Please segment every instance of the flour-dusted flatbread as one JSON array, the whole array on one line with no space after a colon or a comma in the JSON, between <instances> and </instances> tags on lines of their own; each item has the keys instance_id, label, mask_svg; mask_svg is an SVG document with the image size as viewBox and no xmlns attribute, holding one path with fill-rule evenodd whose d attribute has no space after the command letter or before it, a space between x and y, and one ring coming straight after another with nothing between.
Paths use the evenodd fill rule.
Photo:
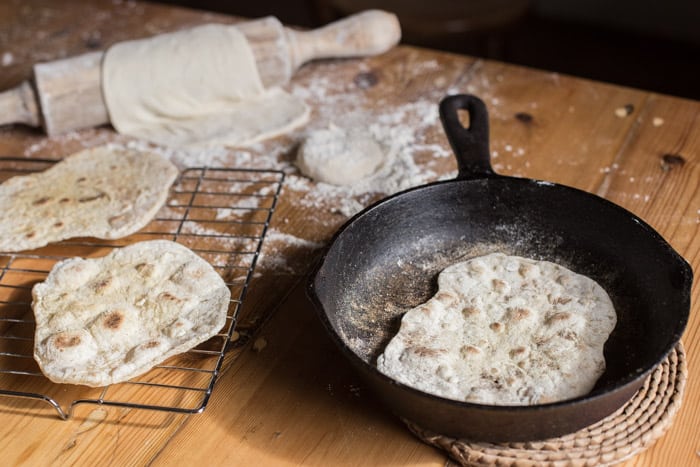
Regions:
<instances>
[{"instance_id":1,"label":"flour-dusted flatbread","mask_svg":"<svg viewBox=\"0 0 700 467\"><path fill-rule=\"evenodd\" d=\"M236 26L220 24L204 25L143 39L121 42L109 48L105 55L102 68L104 97L112 124L119 132L174 147L189 146L236 146L250 144L263 139L279 135L305 123L309 117L309 109L303 100L277 87L265 89L258 72L254 56L246 37Z\"/></svg>"},{"instance_id":2,"label":"flour-dusted flatbread","mask_svg":"<svg viewBox=\"0 0 700 467\"><path fill-rule=\"evenodd\" d=\"M569 399L589 393L605 369L603 346L616 324L617 317L609 296L596 282L554 263L495 253L452 265L438 275L438 292L430 300L409 311L403 316L399 332L389 343L377 362L379 370L396 380L426 392L457 400L496 405L528 405Z\"/></svg>"},{"instance_id":3,"label":"flour-dusted flatbread","mask_svg":"<svg viewBox=\"0 0 700 467\"><path fill-rule=\"evenodd\" d=\"M220 331L225 324L230 297L230 291L218 273L208 263L186 247L167 240L152 240L138 243L115 250L105 257L94 259L73 258L57 263L44 281L35 285L32 291L36 324L34 356L44 374L54 382L101 386L128 380L145 372L171 356L181 353L205 341Z\"/></svg>"},{"instance_id":4,"label":"flour-dusted flatbread","mask_svg":"<svg viewBox=\"0 0 700 467\"><path fill-rule=\"evenodd\" d=\"M43 172L10 178L0 185L0 251L19 251L41 247L64 239L81 236L89 236L106 239L121 238L137 231L149 222L166 200L170 187L178 173L177 168L166 159L157 154L109 146L102 146L77 152Z\"/></svg>"}]
</instances>

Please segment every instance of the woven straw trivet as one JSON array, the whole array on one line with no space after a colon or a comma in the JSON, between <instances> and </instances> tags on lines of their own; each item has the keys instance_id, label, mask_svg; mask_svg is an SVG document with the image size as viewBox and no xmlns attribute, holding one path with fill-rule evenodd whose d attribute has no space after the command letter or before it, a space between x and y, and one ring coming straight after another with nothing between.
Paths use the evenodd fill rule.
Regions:
<instances>
[{"instance_id":1,"label":"woven straw trivet","mask_svg":"<svg viewBox=\"0 0 700 467\"><path fill-rule=\"evenodd\" d=\"M619 463L645 450L664 434L671 424L681 404L687 376L687 369L684 349L680 341L664 361L652 372L638 392L619 410L597 423L572 434L536 442L502 443L495 444L455 439L429 432L404 419L410 430L422 440L447 452L452 459L465 466L477 466L490 465L523 467L528 466L599 466Z\"/></svg>"}]
</instances>

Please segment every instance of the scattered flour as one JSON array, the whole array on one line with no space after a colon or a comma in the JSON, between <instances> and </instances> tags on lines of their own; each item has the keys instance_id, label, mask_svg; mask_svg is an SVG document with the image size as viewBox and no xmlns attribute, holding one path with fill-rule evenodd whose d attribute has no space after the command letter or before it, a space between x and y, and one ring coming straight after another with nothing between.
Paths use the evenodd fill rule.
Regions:
<instances>
[{"instance_id":1,"label":"scattered flour","mask_svg":"<svg viewBox=\"0 0 700 467\"><path fill-rule=\"evenodd\" d=\"M264 271L273 271L280 273L294 275L304 272L306 265L299 266L295 264L294 258L294 253L303 250L305 257L310 252L316 251L323 247L322 243L314 242L285 233L271 227L267 232L264 241L262 251L258 259L257 268L255 273L256 277L262 275Z\"/></svg>"},{"instance_id":2,"label":"scattered flour","mask_svg":"<svg viewBox=\"0 0 700 467\"><path fill-rule=\"evenodd\" d=\"M266 241L273 243L282 243L300 248L310 249L314 250L322 248L325 244L316 242L297 237L293 235L279 231L279 230L271 228L266 232Z\"/></svg>"},{"instance_id":3,"label":"scattered flour","mask_svg":"<svg viewBox=\"0 0 700 467\"><path fill-rule=\"evenodd\" d=\"M451 152L428 138L430 131L439 127L438 103L445 90L437 90L434 94L428 94L415 101L392 106L392 112L382 112L380 106L373 107L363 94L348 92L347 83L332 79L332 70L327 74L322 71L292 86L292 93L307 100L315 110L311 120L301 134L302 139L310 132L324 128L331 124L346 128L361 127L368 131L386 154L386 161L375 173L352 184L344 186L336 186L320 182L316 183L302 177L296 169L291 170L285 184L287 189L305 192L301 202L308 207L325 210L348 217L353 215L379 196L385 196L439 179L439 172L435 168L440 159L452 157ZM429 72L435 64L426 62L425 66L416 66L414 73ZM337 114L338 107L345 110L341 116ZM363 71L361 61L357 71ZM320 65L328 69L334 65Z\"/></svg>"},{"instance_id":4,"label":"scattered flour","mask_svg":"<svg viewBox=\"0 0 700 467\"><path fill-rule=\"evenodd\" d=\"M439 120L438 103L448 91L443 87L426 92L410 101L384 103L382 99L395 99L395 95L378 97L372 93L372 87L352 78L372 72L366 61L339 60L322 62L299 72L287 90L305 101L313 110L308 124L277 138L260 142L244 148L224 148L180 149L161 146L115 133L108 127L82 130L48 138L38 136L23 150L24 156L38 158L59 158L84 148L105 144L155 152L171 160L179 169L203 167L219 167L282 170L286 175L281 196L293 194L294 199L311 217L310 222L328 223L330 217L335 226L340 219L348 218L381 197L430 182L455 176L456 170L445 173L453 155L445 143ZM328 127L331 123L342 127L361 126L372 136L388 155L388 160L373 175L345 187L316 182L302 175L294 163L299 145L309 132ZM264 244L271 247L284 245L313 250L321 245L312 242L301 245L306 240L269 230ZM425 60L417 59L411 69L414 79L423 79L421 75L431 75L439 65L433 58ZM294 265L280 263L287 260L271 253L267 248L261 262L264 267L277 262L280 268L290 270ZM229 208L217 208L212 214L212 220L227 221L234 215ZM236 204L245 210L261 207L261 198L249 197ZM173 29L172 25L153 23L152 28L159 31ZM114 38L100 37L106 43Z\"/></svg>"}]
</instances>

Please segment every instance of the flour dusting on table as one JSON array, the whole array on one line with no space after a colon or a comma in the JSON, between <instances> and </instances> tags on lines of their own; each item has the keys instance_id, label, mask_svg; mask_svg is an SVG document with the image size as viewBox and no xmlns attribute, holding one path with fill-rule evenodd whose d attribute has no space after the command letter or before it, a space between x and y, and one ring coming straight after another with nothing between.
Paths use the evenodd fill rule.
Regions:
<instances>
[{"instance_id":1,"label":"flour dusting on table","mask_svg":"<svg viewBox=\"0 0 700 467\"><path fill-rule=\"evenodd\" d=\"M180 169L199 167L221 167L249 169L274 169L283 171L286 175L280 201L292 200L311 225L318 225L330 231L371 203L393 193L440 179L454 178L456 170L445 173L445 167L452 163L452 153L447 148L439 123L438 104L447 90L438 88L409 101L402 99L381 106L368 92L367 85L356 77L370 72L365 61L338 60L319 63L298 72L287 91L304 100L313 110L308 124L279 137L242 148L228 148L220 147L191 149L171 148L116 134L108 127L89 129L57 136L29 138L29 145L24 148L24 156L58 158L82 148L105 144L155 152L169 159ZM309 132L328 127L329 123L343 127L362 126L388 154L388 161L369 177L347 186L338 186L315 182L301 174L295 163L298 147ZM329 240L327 231L322 238L305 238L304 232L291 235L270 229L264 244L261 268L274 266L286 272L303 273L308 266L300 261L288 260L287 250L316 249ZM435 63L424 63L418 60L412 72L418 79L421 74L434 73ZM260 207L261 198L250 197L240 200L240 207L250 209ZM214 219L226 220L236 216L235 210L218 208ZM272 225L284 229L275 215Z\"/></svg>"},{"instance_id":2,"label":"flour dusting on table","mask_svg":"<svg viewBox=\"0 0 700 467\"><path fill-rule=\"evenodd\" d=\"M300 261L294 258L301 252L305 258L307 254L318 250L323 247L322 243L314 242L271 228L266 233L264 244L265 246L258 260L257 266L256 277L264 273L264 271L273 271L280 273L294 275L302 272L298 269L304 265L295 264Z\"/></svg>"}]
</instances>

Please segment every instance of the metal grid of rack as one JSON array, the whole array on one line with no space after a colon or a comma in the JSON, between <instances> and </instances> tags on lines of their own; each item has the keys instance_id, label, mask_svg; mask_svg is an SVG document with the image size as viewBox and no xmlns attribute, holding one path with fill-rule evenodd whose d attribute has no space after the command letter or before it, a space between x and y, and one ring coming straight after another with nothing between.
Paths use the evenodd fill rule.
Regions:
<instances>
[{"instance_id":1,"label":"metal grid of rack","mask_svg":"<svg viewBox=\"0 0 700 467\"><path fill-rule=\"evenodd\" d=\"M139 232L118 240L100 240L92 238L77 238L27 252L13 253L0 253L0 395L42 401L52 407L62 419L70 418L76 406L83 404L95 404L186 413L199 413L205 409L218 376L272 216L278 200L284 179L284 172L271 170L216 168L189 168L182 171L170 191L169 198L151 222ZM51 383L41 372L33 357L34 322L31 307L31 290L34 284L43 280L56 262L69 257L100 257L121 246L149 239L169 239L185 245L209 262L221 275L231 290L231 299L226 326L217 336L187 352L169 359L143 375L127 382L100 388L72 386L70 391L65 391L65 385ZM0 182L10 177L47 169L58 161L43 159L0 158Z\"/></svg>"}]
</instances>

